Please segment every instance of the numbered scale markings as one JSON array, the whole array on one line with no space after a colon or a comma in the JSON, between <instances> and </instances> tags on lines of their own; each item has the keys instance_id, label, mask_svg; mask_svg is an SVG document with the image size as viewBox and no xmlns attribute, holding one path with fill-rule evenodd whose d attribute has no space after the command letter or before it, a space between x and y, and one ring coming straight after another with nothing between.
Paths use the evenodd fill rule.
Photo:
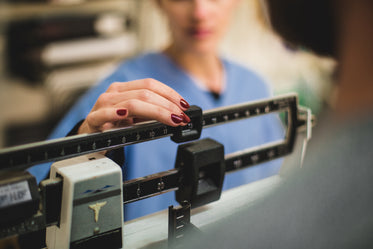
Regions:
<instances>
[{"instance_id":1,"label":"numbered scale markings","mask_svg":"<svg viewBox=\"0 0 373 249\"><path fill-rule=\"evenodd\" d=\"M196 126L201 125L196 122L202 122L202 127L204 128L265 114L273 112L286 111L293 116L288 125L293 125L292 121L296 121L297 109L297 99L296 95L288 95L270 99L214 109L203 112L201 121L196 121L192 120L187 126L181 127L172 127L153 121L119 129L107 131L99 133L78 135L19 146L11 147L6 149L0 150L0 170L11 169L24 169L32 165L48 162L52 162L94 152L113 149L150 140L171 136L179 132L187 132Z\"/></svg>"},{"instance_id":2,"label":"numbered scale markings","mask_svg":"<svg viewBox=\"0 0 373 249\"><path fill-rule=\"evenodd\" d=\"M191 122L183 127L173 127L154 121L139 124L129 127L99 133L79 135L4 149L0 151L0 170L22 170L32 165L61 160L85 154L118 148L155 139L171 136L171 139L178 134L180 135L193 133L197 126L205 128L275 112L285 112L287 116L287 133L284 141L253 148L225 155L225 172L227 173L254 165L287 155L292 151L296 134L296 129L298 125L297 97L294 93L269 99L208 110L195 117L191 115ZM124 203L128 203L164 193L177 190L184 174L179 168L140 178L127 181L123 183Z\"/></svg>"}]
</instances>

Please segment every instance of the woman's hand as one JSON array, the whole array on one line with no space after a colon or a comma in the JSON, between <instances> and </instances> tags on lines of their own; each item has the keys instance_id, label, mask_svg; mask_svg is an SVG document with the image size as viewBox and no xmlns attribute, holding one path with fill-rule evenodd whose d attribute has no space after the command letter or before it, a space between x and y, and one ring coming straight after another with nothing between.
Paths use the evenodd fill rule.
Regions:
<instances>
[{"instance_id":1,"label":"woman's hand","mask_svg":"<svg viewBox=\"0 0 373 249\"><path fill-rule=\"evenodd\" d=\"M149 120L156 120L165 124L172 126L186 125L190 121L189 117L183 112L188 109L189 105L176 91L164 84L154 79L142 79L128 82L115 82L110 85L106 92L100 95L92 109L80 127L78 133L92 133L125 126L139 122Z\"/></svg>"}]
</instances>

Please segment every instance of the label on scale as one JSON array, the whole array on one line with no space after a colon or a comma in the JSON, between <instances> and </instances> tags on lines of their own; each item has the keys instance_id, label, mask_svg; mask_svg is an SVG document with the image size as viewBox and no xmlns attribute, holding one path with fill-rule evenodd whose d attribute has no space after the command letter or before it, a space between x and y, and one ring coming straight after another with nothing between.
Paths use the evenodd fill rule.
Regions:
<instances>
[{"instance_id":1,"label":"label on scale","mask_svg":"<svg viewBox=\"0 0 373 249\"><path fill-rule=\"evenodd\" d=\"M0 186L0 208L3 207L10 206L15 204L24 202L28 201L32 199L31 194L28 183L27 181L23 181L15 183L14 183L2 186Z\"/></svg>"}]
</instances>

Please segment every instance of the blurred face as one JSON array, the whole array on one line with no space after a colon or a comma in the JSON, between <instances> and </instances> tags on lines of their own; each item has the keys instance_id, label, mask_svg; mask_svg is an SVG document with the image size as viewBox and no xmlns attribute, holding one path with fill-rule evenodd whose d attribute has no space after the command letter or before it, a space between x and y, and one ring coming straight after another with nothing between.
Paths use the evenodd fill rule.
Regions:
<instances>
[{"instance_id":1,"label":"blurred face","mask_svg":"<svg viewBox=\"0 0 373 249\"><path fill-rule=\"evenodd\" d=\"M172 45L177 49L189 52L205 53L216 52L219 42L226 31L231 15L238 0L158 0L161 8L168 19L171 33L173 41Z\"/></svg>"}]
</instances>

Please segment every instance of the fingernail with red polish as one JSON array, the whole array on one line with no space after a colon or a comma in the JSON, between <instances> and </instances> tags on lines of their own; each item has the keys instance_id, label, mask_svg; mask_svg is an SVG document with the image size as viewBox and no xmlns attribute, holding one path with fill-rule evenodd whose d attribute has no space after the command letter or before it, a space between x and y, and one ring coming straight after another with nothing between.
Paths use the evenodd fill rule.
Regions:
<instances>
[{"instance_id":1,"label":"fingernail with red polish","mask_svg":"<svg viewBox=\"0 0 373 249\"><path fill-rule=\"evenodd\" d=\"M178 124L182 122L183 120L183 118L175 114L171 114L171 118L174 123Z\"/></svg>"},{"instance_id":2,"label":"fingernail with red polish","mask_svg":"<svg viewBox=\"0 0 373 249\"><path fill-rule=\"evenodd\" d=\"M115 112L120 116L125 116L127 114L127 110L125 109L119 109Z\"/></svg>"},{"instance_id":3,"label":"fingernail with red polish","mask_svg":"<svg viewBox=\"0 0 373 249\"><path fill-rule=\"evenodd\" d=\"M182 99L180 101L180 105L185 108L188 109L190 106L188 102L186 100Z\"/></svg>"},{"instance_id":4,"label":"fingernail with red polish","mask_svg":"<svg viewBox=\"0 0 373 249\"><path fill-rule=\"evenodd\" d=\"M181 113L181 115L180 115L182 118L184 123L189 123L191 120L190 119L185 113Z\"/></svg>"}]
</instances>

